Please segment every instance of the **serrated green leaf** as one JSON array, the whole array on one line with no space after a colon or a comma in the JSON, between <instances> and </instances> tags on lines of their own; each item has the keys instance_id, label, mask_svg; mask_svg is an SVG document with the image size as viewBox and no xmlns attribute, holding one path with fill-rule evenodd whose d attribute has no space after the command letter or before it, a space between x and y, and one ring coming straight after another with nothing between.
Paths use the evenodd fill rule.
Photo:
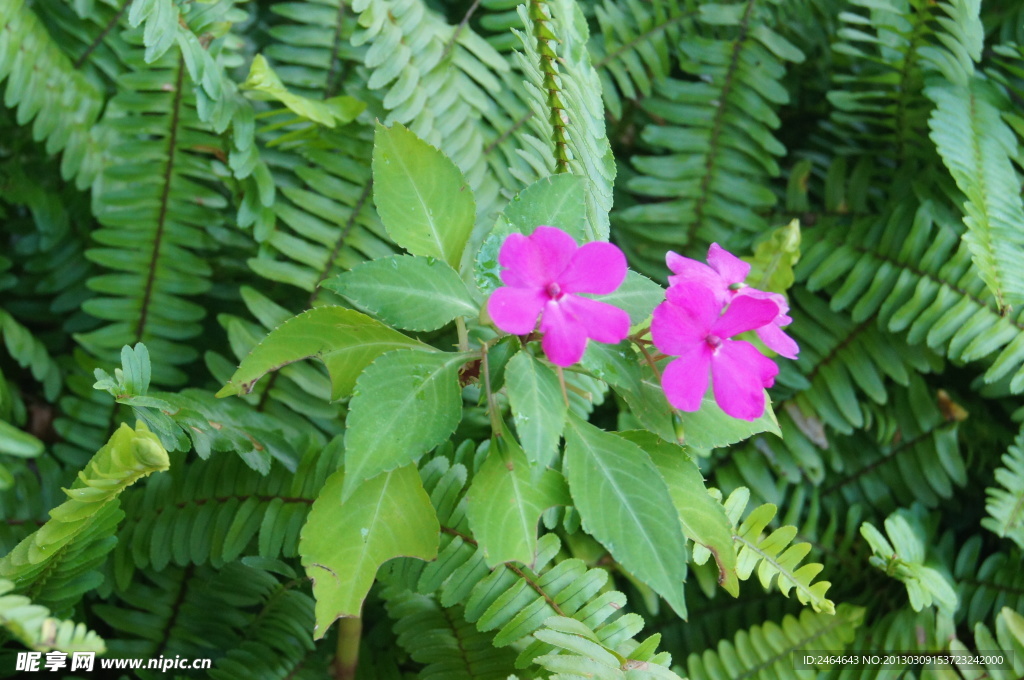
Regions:
<instances>
[{"instance_id":1,"label":"serrated green leaf","mask_svg":"<svg viewBox=\"0 0 1024 680\"><path fill-rule=\"evenodd\" d=\"M396 327L416 331L428 331L440 328L458 316L475 317L480 312L468 287L455 270L443 261L428 257L396 255L363 263L332 279L324 282L322 286L343 295L363 310Z\"/></svg>"},{"instance_id":2,"label":"serrated green leaf","mask_svg":"<svg viewBox=\"0 0 1024 680\"><path fill-rule=\"evenodd\" d=\"M586 185L588 180L583 176L568 174L560 174L546 177L538 180L520 192L507 204L495 225L495 233L503 235L514 232L530 235L537 226L543 225L556 227L566 232L579 242L586 240Z\"/></svg>"},{"instance_id":3,"label":"serrated green leaf","mask_svg":"<svg viewBox=\"0 0 1024 680\"><path fill-rule=\"evenodd\" d=\"M765 413L753 422L734 418L724 413L715 401L711 386L703 398L701 408L695 412L675 412L687 445L701 450L725 446L745 439L760 432L769 432L781 436L775 416L767 395ZM649 370L645 370L639 389L630 389L617 385L612 385L624 398L632 411L645 427L664 439L671 441L677 440L677 428L673 421L673 410L669 404L660 385L654 379Z\"/></svg>"},{"instance_id":4,"label":"serrated green leaf","mask_svg":"<svg viewBox=\"0 0 1024 680\"><path fill-rule=\"evenodd\" d=\"M522 350L508 362L505 373L505 383L517 433L527 457L531 463L549 464L555 455L565 422L567 409L557 377L550 368Z\"/></svg>"},{"instance_id":5,"label":"serrated green leaf","mask_svg":"<svg viewBox=\"0 0 1024 680\"><path fill-rule=\"evenodd\" d=\"M567 425L564 470L585 530L603 544L617 561L666 600L679 616L686 617L684 590L687 557L683 532L668 487L649 457L639 446L616 435L605 432L571 415Z\"/></svg>"},{"instance_id":6,"label":"serrated green leaf","mask_svg":"<svg viewBox=\"0 0 1024 680\"><path fill-rule=\"evenodd\" d=\"M350 406L345 437L345 468L347 473L344 494L346 498L363 482L379 474L416 461L422 454L446 440L456 428L462 417L462 402L458 371L469 355L448 353L430 353L413 350L400 350L383 355L372 363L358 379Z\"/></svg>"},{"instance_id":7,"label":"serrated green leaf","mask_svg":"<svg viewBox=\"0 0 1024 680\"><path fill-rule=\"evenodd\" d=\"M412 254L435 257L445 261L455 269L459 268L463 251L473 228L475 209L473 194L457 166L440 151L426 143L400 124L387 128L379 124L376 128L373 156L374 201L382 222L393 240Z\"/></svg>"},{"instance_id":8,"label":"serrated green leaf","mask_svg":"<svg viewBox=\"0 0 1024 680\"><path fill-rule=\"evenodd\" d=\"M521 448L506 430L502 437L493 438L487 458L473 479L467 494L467 517L489 568L504 562L517 561L532 567L537 548L537 524L544 510L557 505L567 505L571 502L564 479L556 470L533 470Z\"/></svg>"},{"instance_id":9,"label":"serrated green leaf","mask_svg":"<svg viewBox=\"0 0 1024 680\"><path fill-rule=\"evenodd\" d=\"M275 329L245 358L228 383L217 393L218 397L248 393L262 376L291 363L310 358L320 359L327 367L332 383L332 399L341 399L351 392L359 375L366 366L383 353L400 348L420 348L429 352L432 348L402 334L360 312L335 306L325 306L309 310L291 319Z\"/></svg>"},{"instance_id":10,"label":"serrated green leaf","mask_svg":"<svg viewBox=\"0 0 1024 680\"><path fill-rule=\"evenodd\" d=\"M700 470L682 447L662 440L649 431L621 432L621 436L637 444L648 454L664 480L678 512L683 531L688 538L708 549L715 558L719 571L719 584L733 596L738 596L739 588L736 572L736 552L732 535L732 526L721 503L709 495Z\"/></svg>"},{"instance_id":11,"label":"serrated green leaf","mask_svg":"<svg viewBox=\"0 0 1024 680\"><path fill-rule=\"evenodd\" d=\"M401 556L430 560L437 556L440 525L415 466L409 465L379 476L360 485L347 500L342 500L342 490L345 484L345 472L341 469L330 476L313 505L300 536L299 552L303 566L312 582L315 601L314 639L321 639L337 618L358 616L364 599L372 584L378 569L385 561Z\"/></svg>"},{"instance_id":12,"label":"serrated green leaf","mask_svg":"<svg viewBox=\"0 0 1024 680\"><path fill-rule=\"evenodd\" d=\"M627 312L633 325L639 324L649 317L657 305L665 299L665 290L660 285L644 276L633 271L629 271L626 278L619 288L612 293L604 295L584 295L615 306Z\"/></svg>"}]
</instances>

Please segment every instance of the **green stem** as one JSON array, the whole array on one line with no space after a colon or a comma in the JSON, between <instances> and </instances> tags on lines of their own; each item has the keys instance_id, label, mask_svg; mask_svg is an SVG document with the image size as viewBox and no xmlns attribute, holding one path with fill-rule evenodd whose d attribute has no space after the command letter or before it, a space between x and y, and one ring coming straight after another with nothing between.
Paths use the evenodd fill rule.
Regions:
<instances>
[{"instance_id":1,"label":"green stem","mask_svg":"<svg viewBox=\"0 0 1024 680\"><path fill-rule=\"evenodd\" d=\"M570 405L567 393L567 388L564 375L563 367L559 366L556 366L557 372L562 394L566 407L569 407Z\"/></svg>"},{"instance_id":2,"label":"green stem","mask_svg":"<svg viewBox=\"0 0 1024 680\"><path fill-rule=\"evenodd\" d=\"M332 675L335 680L352 680L356 677L356 673L362 628L362 619L358 618L343 618L339 620L336 654L332 667Z\"/></svg>"},{"instance_id":3,"label":"green stem","mask_svg":"<svg viewBox=\"0 0 1024 680\"><path fill-rule=\"evenodd\" d=\"M468 333L464 318L460 316L455 319L458 336L458 350L461 352L467 352L469 349L469 344Z\"/></svg>"},{"instance_id":4,"label":"green stem","mask_svg":"<svg viewBox=\"0 0 1024 680\"><path fill-rule=\"evenodd\" d=\"M489 368L488 351L490 347L490 342L484 344L481 350L481 371L483 375L485 393L486 393L488 415L491 424L493 436L501 438L503 429L501 425L500 417L497 404L492 391Z\"/></svg>"}]
</instances>

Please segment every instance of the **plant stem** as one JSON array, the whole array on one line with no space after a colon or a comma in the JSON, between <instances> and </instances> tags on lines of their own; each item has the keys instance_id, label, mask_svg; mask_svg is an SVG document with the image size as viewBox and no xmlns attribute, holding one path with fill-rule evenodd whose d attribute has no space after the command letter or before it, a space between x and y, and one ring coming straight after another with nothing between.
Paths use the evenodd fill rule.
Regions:
<instances>
[{"instance_id":1,"label":"plant stem","mask_svg":"<svg viewBox=\"0 0 1024 680\"><path fill-rule=\"evenodd\" d=\"M556 366L560 385L562 394L566 407L569 407L569 401L567 393L566 384L564 374L563 367L559 366Z\"/></svg>"},{"instance_id":2,"label":"plant stem","mask_svg":"<svg viewBox=\"0 0 1024 680\"><path fill-rule=\"evenodd\" d=\"M458 350L461 352L467 352L469 348L468 331L463 317L460 316L455 319L458 336Z\"/></svg>"},{"instance_id":3,"label":"plant stem","mask_svg":"<svg viewBox=\"0 0 1024 680\"><path fill-rule=\"evenodd\" d=\"M657 367L655 362L644 345L645 344L635 343L659 381L661 380L660 372Z\"/></svg>"},{"instance_id":4,"label":"plant stem","mask_svg":"<svg viewBox=\"0 0 1024 680\"><path fill-rule=\"evenodd\" d=\"M491 387L488 356L489 343L484 343L481 349L481 371L483 375L484 387L486 394L488 414L492 429L493 436L498 437L502 436L502 428L497 406Z\"/></svg>"},{"instance_id":5,"label":"plant stem","mask_svg":"<svg viewBox=\"0 0 1024 680\"><path fill-rule=\"evenodd\" d=\"M362 628L362 618L356 618L341 618L338 623L338 633L336 654L331 670L334 680L353 680L356 675Z\"/></svg>"}]
</instances>

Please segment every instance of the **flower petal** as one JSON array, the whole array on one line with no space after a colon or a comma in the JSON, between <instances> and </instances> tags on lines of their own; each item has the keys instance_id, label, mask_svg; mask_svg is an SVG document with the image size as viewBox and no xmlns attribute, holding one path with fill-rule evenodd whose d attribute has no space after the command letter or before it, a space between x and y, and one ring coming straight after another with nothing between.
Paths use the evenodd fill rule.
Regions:
<instances>
[{"instance_id":1,"label":"flower petal","mask_svg":"<svg viewBox=\"0 0 1024 680\"><path fill-rule=\"evenodd\" d=\"M778 370L774 363L762 354L751 344L743 341L727 341L721 346L711 362L712 382L715 400L725 413L733 417L750 421L759 418L764 412L765 404L763 388L766 382L772 382Z\"/></svg>"},{"instance_id":2,"label":"flower petal","mask_svg":"<svg viewBox=\"0 0 1024 680\"><path fill-rule=\"evenodd\" d=\"M653 312L651 327L651 334L652 340L658 350L668 355L681 355L690 351L692 346L705 343L711 327L694 319L685 308L667 301L658 305Z\"/></svg>"},{"instance_id":3,"label":"flower petal","mask_svg":"<svg viewBox=\"0 0 1024 680\"><path fill-rule=\"evenodd\" d=\"M745 295L734 298L724 315L715 321L712 330L714 334L722 338L728 338L743 332L756 329L771 323L779 314L779 307L773 300L759 299Z\"/></svg>"},{"instance_id":4,"label":"flower petal","mask_svg":"<svg viewBox=\"0 0 1024 680\"><path fill-rule=\"evenodd\" d=\"M548 298L541 290L526 288L502 287L494 291L488 302L488 313L498 328L505 332L519 335L530 333L536 326L537 320Z\"/></svg>"},{"instance_id":5,"label":"flower petal","mask_svg":"<svg viewBox=\"0 0 1024 680\"><path fill-rule=\"evenodd\" d=\"M688 281L669 287L666 293L666 299L671 303L684 309L698 323L709 330L721 314L724 304L720 301L711 288L695 281Z\"/></svg>"},{"instance_id":6,"label":"flower petal","mask_svg":"<svg viewBox=\"0 0 1024 680\"><path fill-rule=\"evenodd\" d=\"M715 242L709 248L707 260L709 265L718 273L727 284L742 283L750 272L750 264L743 261L722 248Z\"/></svg>"},{"instance_id":7,"label":"flower petal","mask_svg":"<svg viewBox=\"0 0 1024 680\"><path fill-rule=\"evenodd\" d=\"M762 327L756 330L757 335L768 348L782 356L791 359L796 359L799 352L799 347L797 343L776 324L772 323Z\"/></svg>"},{"instance_id":8,"label":"flower petal","mask_svg":"<svg viewBox=\"0 0 1024 680\"><path fill-rule=\"evenodd\" d=\"M779 308L779 313L773 322L779 326L785 326L792 322L792 319L788 316L789 306L785 296L778 293L764 291L749 287L745 287L737 293L737 297L744 296L748 296L757 299L771 300L777 304Z\"/></svg>"},{"instance_id":9,"label":"flower petal","mask_svg":"<svg viewBox=\"0 0 1024 680\"><path fill-rule=\"evenodd\" d=\"M625 256L617 246L604 242L591 242L585 244L576 251L557 281L563 293L576 293L609 294L621 285L627 275L627 265Z\"/></svg>"},{"instance_id":10,"label":"flower petal","mask_svg":"<svg viewBox=\"0 0 1024 680\"><path fill-rule=\"evenodd\" d=\"M689 352L669 363L662 373L662 386L668 401L675 408L690 412L699 410L703 397L707 390L711 360L711 349L705 344L693 345Z\"/></svg>"},{"instance_id":11,"label":"flower petal","mask_svg":"<svg viewBox=\"0 0 1024 680\"><path fill-rule=\"evenodd\" d=\"M630 326L629 315L623 310L610 304L574 295L566 295L557 303L563 311L584 327L587 337L599 342L612 344L620 342L628 335Z\"/></svg>"},{"instance_id":12,"label":"flower petal","mask_svg":"<svg viewBox=\"0 0 1024 680\"><path fill-rule=\"evenodd\" d=\"M687 282L693 282L705 285L714 292L722 306L729 298L728 283L713 269L707 265L696 260L684 257L670 251L666 255L666 264L676 275L667 277L671 287Z\"/></svg>"},{"instance_id":13,"label":"flower petal","mask_svg":"<svg viewBox=\"0 0 1024 680\"><path fill-rule=\"evenodd\" d=\"M558 301L549 300L545 306L541 323L541 330L544 334L542 341L542 347L549 360L556 365L565 367L577 363L583 356L587 340L587 332L583 325L564 310Z\"/></svg>"},{"instance_id":14,"label":"flower petal","mask_svg":"<svg viewBox=\"0 0 1024 680\"><path fill-rule=\"evenodd\" d=\"M499 251L499 263L504 269L501 274L502 281L508 286L544 288L556 281L578 248L574 239L564 231L552 227L540 226L528 237L517 233L509 234Z\"/></svg>"}]
</instances>

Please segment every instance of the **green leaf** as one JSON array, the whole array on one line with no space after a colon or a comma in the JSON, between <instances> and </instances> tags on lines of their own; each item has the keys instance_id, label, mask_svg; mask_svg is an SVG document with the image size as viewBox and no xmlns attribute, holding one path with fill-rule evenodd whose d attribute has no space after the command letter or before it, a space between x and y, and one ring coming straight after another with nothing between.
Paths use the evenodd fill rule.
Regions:
<instances>
[{"instance_id":1,"label":"green leaf","mask_svg":"<svg viewBox=\"0 0 1024 680\"><path fill-rule=\"evenodd\" d=\"M701 408L695 412L674 411L665 398L663 390L647 369L639 390L612 385L623 396L633 413L645 427L664 439L676 442L679 429L673 422L673 412L677 416L678 424L685 439L684 443L697 449L707 449L725 446L746 439L754 434L767 431L782 436L769 400L766 395L766 409L764 415L752 422L734 418L724 413L714 400L711 386L703 398Z\"/></svg>"},{"instance_id":2,"label":"green leaf","mask_svg":"<svg viewBox=\"0 0 1024 680\"><path fill-rule=\"evenodd\" d=\"M721 503L708 493L699 468L682 447L665 441L647 431L621 432L621 436L635 443L648 453L667 485L673 501L678 512L683 531L695 543L705 547L715 558L719 571L719 583L726 591L736 597L740 591L736 571L736 552L732 535L732 526Z\"/></svg>"},{"instance_id":3,"label":"green leaf","mask_svg":"<svg viewBox=\"0 0 1024 680\"><path fill-rule=\"evenodd\" d=\"M570 415L566 435L564 470L585 530L603 544L617 561L666 600L679 616L686 617L684 590L687 557L683 532L668 487L649 457L639 446L620 437L606 432Z\"/></svg>"},{"instance_id":4,"label":"green leaf","mask_svg":"<svg viewBox=\"0 0 1024 680\"><path fill-rule=\"evenodd\" d=\"M31 596L40 604L59 601L63 604L52 608L59 611L66 605L73 605L82 594L80 578L74 583L68 583L69 572L72 578L80 577L90 567L82 569L91 562L75 551L84 549L99 557L113 545L107 540L121 515L118 509L118 498L125 489L146 476L169 468L169 457L158 438L140 422L134 430L122 422L104 446L97 451L69 488L63 490L68 499L49 511L50 519L0 559L0 577L14 582L20 590L33 592L34 586L46 582L50 589L41 588ZM110 533L103 536L105 523Z\"/></svg>"},{"instance_id":5,"label":"green leaf","mask_svg":"<svg viewBox=\"0 0 1024 680\"><path fill-rule=\"evenodd\" d=\"M757 289L779 293L785 293L794 283L794 268L800 257L801 234L799 221L794 219L788 225L772 230L766 239L760 242L755 248L754 255L743 259L752 265L746 280L747 284Z\"/></svg>"},{"instance_id":6,"label":"green leaf","mask_svg":"<svg viewBox=\"0 0 1024 680\"><path fill-rule=\"evenodd\" d=\"M41 455L45 448L42 442L34 436L0 419L0 453L25 458L32 458Z\"/></svg>"},{"instance_id":7,"label":"green leaf","mask_svg":"<svg viewBox=\"0 0 1024 680\"><path fill-rule=\"evenodd\" d=\"M404 556L430 560L437 556L440 526L415 466L409 465L379 476L359 486L347 500L341 498L346 476L343 469L330 476L313 505L300 536L299 552L303 566L312 582L316 601L314 639L322 639L331 624L340 617L357 617L381 563L396 557Z\"/></svg>"},{"instance_id":8,"label":"green leaf","mask_svg":"<svg viewBox=\"0 0 1024 680\"><path fill-rule=\"evenodd\" d=\"M585 203L587 178L579 175L557 174L538 180L517 194L506 206L495 225L495 232L504 236L514 231L530 236L538 225L544 225L556 227L566 232L579 242L585 241L587 220Z\"/></svg>"},{"instance_id":9,"label":"green leaf","mask_svg":"<svg viewBox=\"0 0 1024 680\"><path fill-rule=\"evenodd\" d=\"M373 155L374 201L381 219L393 241L415 255L432 256L445 261L454 268L459 268L463 251L473 228L475 209L473 194L457 166L440 151L426 143L399 123L388 129L377 123Z\"/></svg>"},{"instance_id":10,"label":"green leaf","mask_svg":"<svg viewBox=\"0 0 1024 680\"><path fill-rule=\"evenodd\" d=\"M106 652L105 643L94 631L88 630L84 624L52 617L49 610L45 607L34 604L25 596L8 594L14 587L14 583L0 578L0 627L5 628L9 634L30 649L41 652L59 651L67 654L81 651L102 654Z\"/></svg>"},{"instance_id":11,"label":"green leaf","mask_svg":"<svg viewBox=\"0 0 1024 680\"><path fill-rule=\"evenodd\" d=\"M557 377L552 370L523 350L509 360L505 373L505 383L517 433L527 457L531 463L549 464L553 460L564 425L567 409Z\"/></svg>"},{"instance_id":12,"label":"green leaf","mask_svg":"<svg viewBox=\"0 0 1024 680\"><path fill-rule=\"evenodd\" d=\"M359 264L351 270L323 283L322 286L343 295L363 310L398 328L417 331L428 331L440 328L458 316L473 317L479 315L479 308L466 284L454 269L444 262L431 257L396 255Z\"/></svg>"},{"instance_id":13,"label":"green leaf","mask_svg":"<svg viewBox=\"0 0 1024 680\"><path fill-rule=\"evenodd\" d=\"M589 295L585 296L619 307L629 314L631 324L635 325L641 323L649 317L657 305L665 299L665 290L660 285L644 276L630 270L622 285L612 293L604 295Z\"/></svg>"},{"instance_id":14,"label":"green leaf","mask_svg":"<svg viewBox=\"0 0 1024 680\"><path fill-rule=\"evenodd\" d=\"M309 310L291 319L272 331L243 361L230 380L215 396L221 397L251 392L256 382L264 375L295 362L310 358L320 359L326 366L332 381L332 399L341 399L349 394L362 370L376 358L385 352L402 348L433 349L392 329L360 312L335 306L325 306Z\"/></svg>"},{"instance_id":15,"label":"green leaf","mask_svg":"<svg viewBox=\"0 0 1024 680\"><path fill-rule=\"evenodd\" d=\"M416 461L422 454L446 440L456 428L462 417L462 402L458 374L468 355L447 353L430 353L413 350L400 350L383 355L371 364L358 379L350 406L345 437L346 499L363 482L379 474Z\"/></svg>"},{"instance_id":16,"label":"green leaf","mask_svg":"<svg viewBox=\"0 0 1024 680\"><path fill-rule=\"evenodd\" d=\"M550 469L532 469L521 447L506 430L503 436L493 438L487 459L473 478L468 492L466 513L473 533L483 551L486 564L491 567L504 562L517 561L532 567L537 552L537 524L544 510L557 505L567 505L571 503L564 479L558 472Z\"/></svg>"},{"instance_id":17,"label":"green leaf","mask_svg":"<svg viewBox=\"0 0 1024 680\"><path fill-rule=\"evenodd\" d=\"M316 100L290 93L263 56L258 54L254 58L246 81L240 85L241 89L250 91L253 99L265 101L278 101L299 116L329 128L348 123L355 119L366 107L365 103L348 96L335 97L325 100Z\"/></svg>"},{"instance_id":18,"label":"green leaf","mask_svg":"<svg viewBox=\"0 0 1024 680\"><path fill-rule=\"evenodd\" d=\"M624 341L617 344L612 344L593 342L588 342L585 353L580 363L586 369L595 377L609 384L626 390L639 391L641 387L642 376L639 362L642 361L630 341Z\"/></svg>"}]
</instances>

